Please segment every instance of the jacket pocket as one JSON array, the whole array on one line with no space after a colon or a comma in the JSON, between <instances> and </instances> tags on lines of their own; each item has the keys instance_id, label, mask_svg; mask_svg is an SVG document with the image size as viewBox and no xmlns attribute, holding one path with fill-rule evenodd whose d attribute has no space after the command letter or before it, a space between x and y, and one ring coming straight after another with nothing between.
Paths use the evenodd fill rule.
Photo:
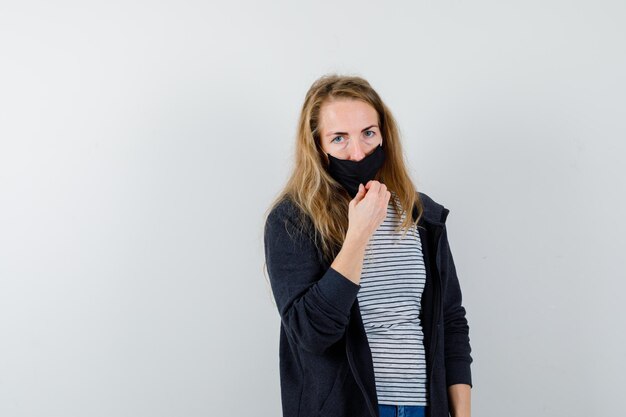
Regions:
<instances>
[{"instance_id":1,"label":"jacket pocket","mask_svg":"<svg viewBox=\"0 0 626 417\"><path fill-rule=\"evenodd\" d=\"M348 367L344 362L338 371L330 392L327 397L322 403L318 413L319 417L337 416L336 412L339 407L346 399L341 397L344 395L343 388L346 378L348 375Z\"/></svg>"}]
</instances>

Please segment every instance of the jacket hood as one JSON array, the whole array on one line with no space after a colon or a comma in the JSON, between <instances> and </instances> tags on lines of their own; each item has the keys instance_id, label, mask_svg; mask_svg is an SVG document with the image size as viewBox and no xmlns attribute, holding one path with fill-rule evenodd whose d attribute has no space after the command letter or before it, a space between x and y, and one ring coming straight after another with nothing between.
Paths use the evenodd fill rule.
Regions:
<instances>
[{"instance_id":1,"label":"jacket hood","mask_svg":"<svg viewBox=\"0 0 626 417\"><path fill-rule=\"evenodd\" d=\"M418 192L418 194L423 206L423 219L428 222L442 226L445 223L449 210L442 205L433 200L430 196L422 192ZM413 210L413 216L416 217L416 207Z\"/></svg>"}]
</instances>

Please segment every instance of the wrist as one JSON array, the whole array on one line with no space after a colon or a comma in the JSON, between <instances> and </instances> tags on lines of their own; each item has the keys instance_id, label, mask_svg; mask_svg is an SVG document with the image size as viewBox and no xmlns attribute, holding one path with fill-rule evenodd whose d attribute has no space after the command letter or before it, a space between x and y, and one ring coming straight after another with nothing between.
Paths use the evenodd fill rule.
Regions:
<instances>
[{"instance_id":1,"label":"wrist","mask_svg":"<svg viewBox=\"0 0 626 417\"><path fill-rule=\"evenodd\" d=\"M365 250L366 247L369 241L369 236L365 235L362 233L358 232L348 229L343 245L347 245L355 248Z\"/></svg>"}]
</instances>

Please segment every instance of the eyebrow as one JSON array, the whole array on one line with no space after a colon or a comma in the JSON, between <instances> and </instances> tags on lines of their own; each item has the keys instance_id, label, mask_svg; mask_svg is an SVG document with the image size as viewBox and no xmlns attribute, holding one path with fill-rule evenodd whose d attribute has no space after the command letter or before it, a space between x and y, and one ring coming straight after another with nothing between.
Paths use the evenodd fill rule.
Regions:
<instances>
[{"instance_id":1,"label":"eyebrow","mask_svg":"<svg viewBox=\"0 0 626 417\"><path fill-rule=\"evenodd\" d=\"M349 133L347 132L331 132L333 133L329 133L325 136L338 135L346 135ZM373 127L379 128L379 126L375 124L376 125L371 125L361 130L361 132L363 132L372 128Z\"/></svg>"}]
</instances>

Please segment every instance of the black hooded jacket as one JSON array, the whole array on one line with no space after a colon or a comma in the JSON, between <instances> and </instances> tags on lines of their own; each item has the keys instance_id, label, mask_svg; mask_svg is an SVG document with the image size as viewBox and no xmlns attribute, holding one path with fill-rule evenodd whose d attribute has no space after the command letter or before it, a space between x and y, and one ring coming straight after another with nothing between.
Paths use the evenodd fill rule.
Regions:
<instances>
[{"instance_id":1,"label":"black hooded jacket","mask_svg":"<svg viewBox=\"0 0 626 417\"><path fill-rule=\"evenodd\" d=\"M279 357L281 392L283 417L379 417L373 364L370 349L360 313L357 296L360 287L331 267L315 244L311 223L302 230L296 206L286 198L269 213L264 230L265 257L273 294L281 319ZM447 237L445 221L449 210L420 191L419 195L424 207L424 214L418 223L426 269L426 282L422 297L420 319L424 334L424 343L428 376L429 417L449 417L447 386L460 383L471 385L469 327L462 301L461 291ZM415 220L418 211L415 207L412 214Z\"/></svg>"}]
</instances>

